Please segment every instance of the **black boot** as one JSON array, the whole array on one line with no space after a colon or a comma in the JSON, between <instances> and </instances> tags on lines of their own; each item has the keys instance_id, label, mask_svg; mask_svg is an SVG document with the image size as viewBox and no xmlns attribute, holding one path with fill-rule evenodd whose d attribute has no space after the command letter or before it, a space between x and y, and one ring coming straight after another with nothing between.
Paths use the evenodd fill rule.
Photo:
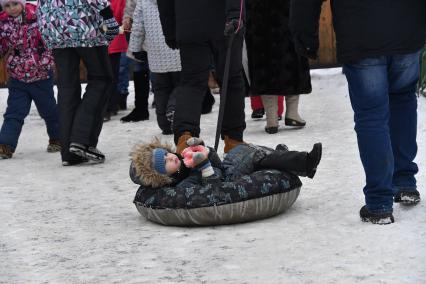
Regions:
<instances>
[{"instance_id":1,"label":"black boot","mask_svg":"<svg viewBox=\"0 0 426 284\"><path fill-rule=\"evenodd\" d=\"M252 115L251 113L251 118L255 119L259 119L263 117L265 113L265 112L264 108L259 108L261 109L257 109L253 110Z\"/></svg>"},{"instance_id":2,"label":"black boot","mask_svg":"<svg viewBox=\"0 0 426 284\"><path fill-rule=\"evenodd\" d=\"M363 222L370 222L374 224L384 225L394 223L394 217L392 213L393 212L374 213L369 211L365 205L360 209L360 217Z\"/></svg>"},{"instance_id":3,"label":"black boot","mask_svg":"<svg viewBox=\"0 0 426 284\"><path fill-rule=\"evenodd\" d=\"M135 101L135 108L130 114L126 116L121 118L121 122L134 122L141 121L149 119L148 102L149 91L150 87L149 82L149 71L141 71L139 72L134 72Z\"/></svg>"},{"instance_id":4,"label":"black boot","mask_svg":"<svg viewBox=\"0 0 426 284\"><path fill-rule=\"evenodd\" d=\"M211 93L210 89L207 89L207 90L202 103L202 107L201 114L207 114L211 112L214 104L215 104L215 99L213 95Z\"/></svg>"},{"instance_id":5,"label":"black boot","mask_svg":"<svg viewBox=\"0 0 426 284\"><path fill-rule=\"evenodd\" d=\"M313 178L316 172L317 167L321 159L322 149L322 143L316 143L313 148L311 152L307 153L307 152L292 151L284 150L286 147L283 146L274 151L267 153L263 150L259 150L253 157L253 164L256 170L265 169L275 169L281 171L286 171L294 174L299 176Z\"/></svg>"},{"instance_id":6,"label":"black boot","mask_svg":"<svg viewBox=\"0 0 426 284\"><path fill-rule=\"evenodd\" d=\"M125 116L120 119L123 123L130 122L135 122L147 120L149 119L149 112L147 111L139 111L139 109L135 108L129 114Z\"/></svg>"},{"instance_id":7,"label":"black boot","mask_svg":"<svg viewBox=\"0 0 426 284\"><path fill-rule=\"evenodd\" d=\"M396 203L400 203L406 205L415 205L420 202L421 198L420 197L420 193L416 190L399 190L397 194L394 197L394 202Z\"/></svg>"},{"instance_id":8,"label":"black boot","mask_svg":"<svg viewBox=\"0 0 426 284\"><path fill-rule=\"evenodd\" d=\"M278 133L278 127L273 126L271 127L265 127L265 132L267 132L269 134L274 134Z\"/></svg>"},{"instance_id":9,"label":"black boot","mask_svg":"<svg viewBox=\"0 0 426 284\"><path fill-rule=\"evenodd\" d=\"M316 143L315 145L314 143L313 149L308 153L307 158L307 177L311 178L312 179L316 173L317 167L321 159L322 153L322 144L320 143Z\"/></svg>"},{"instance_id":10,"label":"black boot","mask_svg":"<svg viewBox=\"0 0 426 284\"><path fill-rule=\"evenodd\" d=\"M128 93L123 93L119 95L119 110L127 110L127 96L130 94Z\"/></svg>"}]
</instances>

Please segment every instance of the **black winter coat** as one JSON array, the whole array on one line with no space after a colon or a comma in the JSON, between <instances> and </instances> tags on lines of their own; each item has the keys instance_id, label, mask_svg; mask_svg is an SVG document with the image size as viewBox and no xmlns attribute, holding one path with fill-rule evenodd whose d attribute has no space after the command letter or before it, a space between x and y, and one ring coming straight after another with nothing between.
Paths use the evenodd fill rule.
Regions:
<instances>
[{"instance_id":1,"label":"black winter coat","mask_svg":"<svg viewBox=\"0 0 426 284\"><path fill-rule=\"evenodd\" d=\"M246 40L249 72L252 94L257 95L267 94L272 95L293 95L307 93L312 91L308 60L296 53L290 31L288 26L289 22L290 0L248 0L246 7L247 19Z\"/></svg>"},{"instance_id":2,"label":"black winter coat","mask_svg":"<svg viewBox=\"0 0 426 284\"><path fill-rule=\"evenodd\" d=\"M337 41L337 57L340 62L347 63L370 57L385 55L410 53L418 50L424 46L426 38L426 0L331 0L334 27ZM318 37L318 24L322 0L292 0L290 27L295 37L300 37L306 44L315 46L314 39Z\"/></svg>"},{"instance_id":3,"label":"black winter coat","mask_svg":"<svg viewBox=\"0 0 426 284\"><path fill-rule=\"evenodd\" d=\"M240 8L241 0L157 0L160 14L160 18L164 34L167 39L177 40L177 42L193 42L220 39L224 38L224 29L227 16L234 18L239 17Z\"/></svg>"}]
</instances>

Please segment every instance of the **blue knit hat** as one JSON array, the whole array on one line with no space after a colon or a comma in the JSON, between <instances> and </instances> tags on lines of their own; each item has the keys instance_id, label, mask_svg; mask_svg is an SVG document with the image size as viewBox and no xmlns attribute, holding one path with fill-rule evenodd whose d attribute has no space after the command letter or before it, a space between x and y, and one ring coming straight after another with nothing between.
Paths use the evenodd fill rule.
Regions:
<instances>
[{"instance_id":1,"label":"blue knit hat","mask_svg":"<svg viewBox=\"0 0 426 284\"><path fill-rule=\"evenodd\" d=\"M152 153L152 166L155 170L156 171L161 174L167 174L167 172L165 166L165 156L166 156L168 152L166 149L162 148L155 148Z\"/></svg>"}]
</instances>

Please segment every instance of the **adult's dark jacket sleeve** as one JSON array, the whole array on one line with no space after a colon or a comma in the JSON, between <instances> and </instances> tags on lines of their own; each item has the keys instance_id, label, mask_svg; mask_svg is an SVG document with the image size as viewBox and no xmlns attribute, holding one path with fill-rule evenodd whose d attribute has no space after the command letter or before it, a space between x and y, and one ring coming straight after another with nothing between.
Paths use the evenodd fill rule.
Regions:
<instances>
[{"instance_id":1,"label":"adult's dark jacket sleeve","mask_svg":"<svg viewBox=\"0 0 426 284\"><path fill-rule=\"evenodd\" d=\"M157 1L160 17L163 33L166 39L166 41L176 41L176 21L175 4L175 0L157 0Z\"/></svg>"},{"instance_id":2,"label":"adult's dark jacket sleeve","mask_svg":"<svg viewBox=\"0 0 426 284\"><path fill-rule=\"evenodd\" d=\"M321 7L324 0L291 0L290 7L289 27L292 34L295 46L296 52L301 55L315 59L317 56L319 45L319 20L321 11Z\"/></svg>"}]
</instances>

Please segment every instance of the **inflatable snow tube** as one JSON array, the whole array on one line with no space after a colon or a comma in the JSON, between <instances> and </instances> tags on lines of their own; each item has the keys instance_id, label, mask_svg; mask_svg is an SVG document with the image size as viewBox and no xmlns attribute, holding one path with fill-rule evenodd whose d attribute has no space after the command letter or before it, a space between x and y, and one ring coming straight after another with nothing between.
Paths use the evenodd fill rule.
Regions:
<instances>
[{"instance_id":1,"label":"inflatable snow tube","mask_svg":"<svg viewBox=\"0 0 426 284\"><path fill-rule=\"evenodd\" d=\"M134 203L138 211L150 221L164 225L177 226L203 226L220 225L247 222L271 217L282 213L292 206L299 195L302 183L298 177L289 173L272 170L260 170L248 175L243 176L232 182L221 182L211 185L196 185L182 189L180 188L166 187L154 189L141 186L135 196Z\"/></svg>"}]
</instances>

